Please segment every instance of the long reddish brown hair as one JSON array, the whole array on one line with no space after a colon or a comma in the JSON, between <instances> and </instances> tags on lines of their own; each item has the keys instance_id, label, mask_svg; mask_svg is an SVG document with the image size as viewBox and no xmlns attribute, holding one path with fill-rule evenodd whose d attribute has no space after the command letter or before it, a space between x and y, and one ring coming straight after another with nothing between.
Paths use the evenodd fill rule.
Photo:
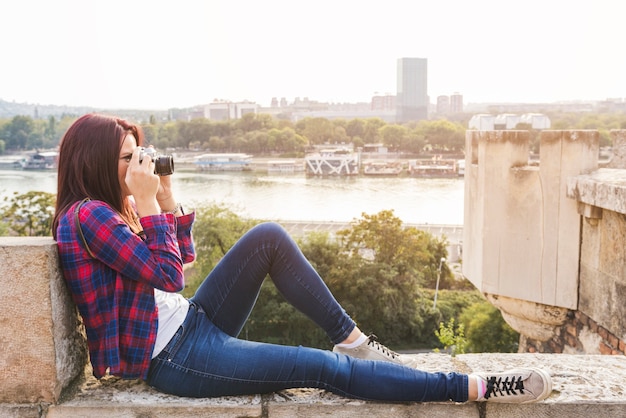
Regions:
<instances>
[{"instance_id":1,"label":"long reddish brown hair","mask_svg":"<svg viewBox=\"0 0 626 418\"><path fill-rule=\"evenodd\" d=\"M143 145L144 137L141 128L122 119L110 116L92 113L82 116L72 124L61 140L58 159L57 197L52 231L55 239L60 217L65 213L72 204L85 198L104 201L120 213L129 224L133 223L134 217L134 211L128 197L122 196L122 189L118 179L118 165L122 144L125 138L129 133L135 136L138 146Z\"/></svg>"}]
</instances>

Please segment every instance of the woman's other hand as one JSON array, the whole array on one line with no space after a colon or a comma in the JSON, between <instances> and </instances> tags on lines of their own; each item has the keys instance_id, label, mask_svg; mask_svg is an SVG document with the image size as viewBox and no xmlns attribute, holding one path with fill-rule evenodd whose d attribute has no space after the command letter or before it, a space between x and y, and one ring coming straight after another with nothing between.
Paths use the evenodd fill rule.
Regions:
<instances>
[{"instance_id":1,"label":"woman's other hand","mask_svg":"<svg viewBox=\"0 0 626 418\"><path fill-rule=\"evenodd\" d=\"M134 198L139 216L148 216L162 213L156 199L157 194L161 188L159 176L154 173L154 163L149 156L145 156L140 163L141 146L134 149L130 163L126 172L125 182L130 192Z\"/></svg>"}]
</instances>

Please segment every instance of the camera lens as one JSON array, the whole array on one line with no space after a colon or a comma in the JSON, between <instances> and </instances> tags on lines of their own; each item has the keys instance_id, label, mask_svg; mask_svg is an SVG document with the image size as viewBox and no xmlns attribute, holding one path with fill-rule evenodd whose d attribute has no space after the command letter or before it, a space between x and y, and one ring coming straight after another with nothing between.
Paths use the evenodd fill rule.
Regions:
<instances>
[{"instance_id":1,"label":"camera lens","mask_svg":"<svg viewBox=\"0 0 626 418\"><path fill-rule=\"evenodd\" d=\"M162 176L172 175L174 171L174 163L172 155L165 155L163 156L159 156L154 159L155 167L155 174Z\"/></svg>"}]
</instances>

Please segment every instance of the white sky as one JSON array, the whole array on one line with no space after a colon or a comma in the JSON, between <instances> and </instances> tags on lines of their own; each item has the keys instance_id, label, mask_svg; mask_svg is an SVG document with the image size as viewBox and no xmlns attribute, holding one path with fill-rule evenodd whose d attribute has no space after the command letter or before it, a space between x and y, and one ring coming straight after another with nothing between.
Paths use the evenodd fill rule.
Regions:
<instances>
[{"instance_id":1,"label":"white sky","mask_svg":"<svg viewBox=\"0 0 626 418\"><path fill-rule=\"evenodd\" d=\"M548 102L564 100L597 100L626 97L626 53L624 49L626 0L425 0L316 0L14 0L0 4L0 99L19 102L118 108L163 109L209 103L214 99L251 100L267 107L272 97L305 97L319 101L342 102L369 101L375 92L396 92L396 60L401 57L428 58L428 92L433 103L437 96L461 92L466 103L487 102Z\"/></svg>"}]
</instances>

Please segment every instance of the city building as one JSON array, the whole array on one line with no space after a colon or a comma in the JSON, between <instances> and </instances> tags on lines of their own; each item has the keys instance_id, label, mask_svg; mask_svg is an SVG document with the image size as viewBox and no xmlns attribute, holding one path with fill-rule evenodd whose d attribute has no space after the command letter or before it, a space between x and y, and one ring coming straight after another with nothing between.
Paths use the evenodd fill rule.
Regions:
<instances>
[{"instance_id":1,"label":"city building","mask_svg":"<svg viewBox=\"0 0 626 418\"><path fill-rule=\"evenodd\" d=\"M429 99L427 91L427 59L423 58L400 58L397 62L397 86L396 109L396 120L401 123L428 119L428 113Z\"/></svg>"},{"instance_id":2,"label":"city building","mask_svg":"<svg viewBox=\"0 0 626 418\"><path fill-rule=\"evenodd\" d=\"M519 115L514 114L510 114L504 113L506 114L500 114L495 117L494 124L494 130L507 130L516 129L517 125L519 124L521 120Z\"/></svg>"},{"instance_id":3,"label":"city building","mask_svg":"<svg viewBox=\"0 0 626 418\"><path fill-rule=\"evenodd\" d=\"M472 130L494 130L495 122L495 116L490 114L476 114L470 119L468 124L468 128Z\"/></svg>"},{"instance_id":4,"label":"city building","mask_svg":"<svg viewBox=\"0 0 626 418\"><path fill-rule=\"evenodd\" d=\"M436 113L440 115L445 115L450 113L450 97L445 95L442 95L437 97L436 106Z\"/></svg>"},{"instance_id":5,"label":"city building","mask_svg":"<svg viewBox=\"0 0 626 418\"><path fill-rule=\"evenodd\" d=\"M464 111L463 100L463 95L457 92L454 92L450 97L450 113L461 113Z\"/></svg>"},{"instance_id":6,"label":"city building","mask_svg":"<svg viewBox=\"0 0 626 418\"><path fill-rule=\"evenodd\" d=\"M214 102L204 106L204 117L210 120L219 120L240 119L245 113L259 113L260 106L256 103L245 101L241 102L221 101L214 101Z\"/></svg>"},{"instance_id":7,"label":"city building","mask_svg":"<svg viewBox=\"0 0 626 418\"><path fill-rule=\"evenodd\" d=\"M454 114L463 113L464 109L463 102L463 97L460 93L456 92L449 96L443 95L437 97L435 110L438 115L447 115Z\"/></svg>"},{"instance_id":8,"label":"city building","mask_svg":"<svg viewBox=\"0 0 626 418\"><path fill-rule=\"evenodd\" d=\"M390 93L381 94L375 93L371 101L371 110L376 111L395 111L396 107L396 96Z\"/></svg>"},{"instance_id":9,"label":"city building","mask_svg":"<svg viewBox=\"0 0 626 418\"><path fill-rule=\"evenodd\" d=\"M530 113L519 115L506 113L497 115L485 114L476 114L468 121L468 128L472 130L479 130L483 131L490 130L510 130L519 129L519 124L523 124L527 125L532 129L539 130L550 129L551 125L550 119L546 115L534 113Z\"/></svg>"},{"instance_id":10,"label":"city building","mask_svg":"<svg viewBox=\"0 0 626 418\"><path fill-rule=\"evenodd\" d=\"M550 119L546 116L542 114L532 113L527 113L520 116L520 122L529 125L532 129L541 130L546 129L550 129L551 125Z\"/></svg>"}]
</instances>

